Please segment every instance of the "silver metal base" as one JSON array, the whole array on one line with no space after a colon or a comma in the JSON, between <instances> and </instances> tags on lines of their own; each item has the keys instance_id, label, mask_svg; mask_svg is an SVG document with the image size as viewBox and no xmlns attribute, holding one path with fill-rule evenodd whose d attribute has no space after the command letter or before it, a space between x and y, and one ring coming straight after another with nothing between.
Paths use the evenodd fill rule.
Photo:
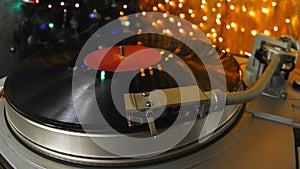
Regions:
<instances>
[{"instance_id":1,"label":"silver metal base","mask_svg":"<svg viewBox=\"0 0 300 169\"><path fill-rule=\"evenodd\" d=\"M224 114L218 128L202 138L198 138L206 120L202 119L197 120L194 126L186 138L177 145L174 149L162 154L145 158L126 158L115 155L107 151L96 144L91 140L98 140L96 139L106 140L112 142L116 139L121 139L126 136L119 134L90 134L67 131L46 126L40 124L30 120L16 112L8 102L5 101L5 113L8 124L13 132L24 144L43 154L65 161L87 165L102 165L100 166L111 165L115 166L122 165L133 165L137 163L146 163L150 161L158 161L164 158L175 156L179 153L185 152L195 147L198 147L205 144L222 133L235 121L242 109L242 105L226 106ZM130 136L137 137L149 137L149 131L137 133L131 133ZM149 152L149 154L136 154L137 157L148 156L158 152ZM200 144L197 139L203 139L209 135L211 138ZM173 127L173 131L179 131L180 125Z\"/></svg>"}]
</instances>

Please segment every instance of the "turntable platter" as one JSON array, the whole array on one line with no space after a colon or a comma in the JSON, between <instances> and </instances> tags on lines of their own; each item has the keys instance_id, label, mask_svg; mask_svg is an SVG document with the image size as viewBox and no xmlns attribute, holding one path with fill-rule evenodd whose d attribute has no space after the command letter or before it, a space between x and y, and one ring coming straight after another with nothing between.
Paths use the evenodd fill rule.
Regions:
<instances>
[{"instance_id":1,"label":"turntable platter","mask_svg":"<svg viewBox=\"0 0 300 169\"><path fill-rule=\"evenodd\" d=\"M184 79L185 86L193 85L193 79L195 76L198 87L204 91L210 91L210 83L208 75L205 68L212 68L217 74L219 70L215 70L213 65L205 65L196 57L194 52L176 39L171 39L171 43L164 43L163 48L159 42L166 37L168 42L171 38L162 35L152 35L146 34L124 40L117 45L131 45L137 52L141 49L150 48L153 52L145 54L151 54L146 65L144 61L119 71L107 67L108 63L107 61L104 66L96 67L97 64L92 63L91 57L95 57L95 55L89 55L82 62L82 67L73 67L72 63L76 57L75 50L64 50L64 57L61 57L61 51L54 52L56 47L47 49L30 58L22 64L7 79L5 86L7 116L9 124L18 137L24 142L34 149L51 156L74 162L74 156L81 156L88 157L81 161L77 159L75 161L81 163L99 163L99 161L94 161L88 158L118 158L111 154L98 149L89 148L83 152L82 148L66 149L61 147L59 142L49 145L47 140L39 138L39 135L45 136L49 135L57 139L68 140L64 145L69 144L73 144L81 140L83 146L87 143L91 148L92 143L82 138L82 133L95 134L109 134L112 129L94 117L98 115L96 109L100 109L105 119L113 128L122 133L127 134L142 132L143 136L148 130L147 125L132 127L128 126L126 118L116 108L111 96L111 84L113 76L117 74L124 76L135 74L131 82L129 88L129 92L140 92L177 87L178 85L169 73L163 71L167 68L175 74L184 73ZM208 57L219 57L224 67L227 86L227 91L233 91L240 90L242 86L241 79L241 71L239 65L232 56L226 53L219 52L217 56L206 56ZM170 112L156 120L157 128L163 130L173 123L178 114ZM228 108L226 115L220 125L231 124L237 116L241 109L241 106L237 105ZM94 78L94 84L89 84L88 81L78 88L72 88L72 79L74 73L84 78ZM92 100L84 94L90 91L90 85L95 85L95 91L98 107L95 107L91 104ZM75 112L74 99L81 103L84 108L84 112ZM134 45L140 45L141 40L144 47L135 48ZM67 142L72 139L71 136L76 137L72 143ZM42 56L51 51L52 55ZM77 92L79 95L73 95L72 90ZM126 91L121 91L120 96L123 96ZM28 66L28 63L34 63L34 66ZM81 125L88 126L88 128L83 129ZM66 139L66 133L72 133ZM204 45L210 45L203 42L198 42ZM112 49L119 49L119 46L117 46ZM210 47L211 51L216 49ZM90 75L95 73L96 77ZM200 127L202 122L198 122ZM62 152L58 156L57 152ZM153 37L149 40L149 36ZM65 154L69 154L67 158Z\"/></svg>"}]
</instances>

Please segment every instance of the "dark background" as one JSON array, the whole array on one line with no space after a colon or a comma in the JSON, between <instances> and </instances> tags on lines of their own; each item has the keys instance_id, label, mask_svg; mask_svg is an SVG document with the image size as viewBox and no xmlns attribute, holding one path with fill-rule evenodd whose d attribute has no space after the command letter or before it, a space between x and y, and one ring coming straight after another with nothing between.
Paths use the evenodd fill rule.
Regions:
<instances>
[{"instance_id":1,"label":"dark background","mask_svg":"<svg viewBox=\"0 0 300 169\"><path fill-rule=\"evenodd\" d=\"M10 52L9 49L12 44L12 38L13 30L17 25L20 18L21 12L21 7L22 1L18 0L1 0L0 3L0 77L2 77L7 74L9 70L10 70L15 66L16 62L16 58L15 54Z\"/></svg>"}]
</instances>

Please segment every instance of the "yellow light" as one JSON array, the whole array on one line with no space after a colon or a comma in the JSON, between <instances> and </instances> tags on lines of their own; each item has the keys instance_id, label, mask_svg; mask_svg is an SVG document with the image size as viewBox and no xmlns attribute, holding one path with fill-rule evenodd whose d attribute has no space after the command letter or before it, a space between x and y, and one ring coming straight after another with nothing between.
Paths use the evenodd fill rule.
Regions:
<instances>
[{"instance_id":1,"label":"yellow light","mask_svg":"<svg viewBox=\"0 0 300 169\"><path fill-rule=\"evenodd\" d=\"M191 14L191 18L195 18L196 15L195 14Z\"/></svg>"},{"instance_id":2,"label":"yellow light","mask_svg":"<svg viewBox=\"0 0 300 169\"><path fill-rule=\"evenodd\" d=\"M213 33L213 35L212 35L215 39L217 37L217 33Z\"/></svg>"},{"instance_id":3,"label":"yellow light","mask_svg":"<svg viewBox=\"0 0 300 169\"><path fill-rule=\"evenodd\" d=\"M255 16L255 12L254 11L250 11L249 14L251 16Z\"/></svg>"},{"instance_id":4,"label":"yellow light","mask_svg":"<svg viewBox=\"0 0 300 169\"><path fill-rule=\"evenodd\" d=\"M217 25L221 25L221 20L220 19L216 19L216 21Z\"/></svg>"},{"instance_id":5,"label":"yellow light","mask_svg":"<svg viewBox=\"0 0 300 169\"><path fill-rule=\"evenodd\" d=\"M169 15L166 13L164 13L163 16L165 18Z\"/></svg>"},{"instance_id":6,"label":"yellow light","mask_svg":"<svg viewBox=\"0 0 300 169\"><path fill-rule=\"evenodd\" d=\"M121 10L119 14L122 16L124 15L124 12L122 11Z\"/></svg>"},{"instance_id":7,"label":"yellow light","mask_svg":"<svg viewBox=\"0 0 300 169\"><path fill-rule=\"evenodd\" d=\"M242 11L245 12L247 12L247 7L246 9L245 5L242 6Z\"/></svg>"},{"instance_id":8,"label":"yellow light","mask_svg":"<svg viewBox=\"0 0 300 169\"><path fill-rule=\"evenodd\" d=\"M169 34L171 34L171 31L168 29L166 29L166 33Z\"/></svg>"},{"instance_id":9,"label":"yellow light","mask_svg":"<svg viewBox=\"0 0 300 169\"><path fill-rule=\"evenodd\" d=\"M231 22L230 26L231 24L231 27L235 28L237 25L235 22Z\"/></svg>"},{"instance_id":10,"label":"yellow light","mask_svg":"<svg viewBox=\"0 0 300 169\"><path fill-rule=\"evenodd\" d=\"M216 38L213 38L213 41L214 43L218 41L217 40Z\"/></svg>"},{"instance_id":11,"label":"yellow light","mask_svg":"<svg viewBox=\"0 0 300 169\"><path fill-rule=\"evenodd\" d=\"M228 23L226 26L226 29L230 29L231 27Z\"/></svg>"},{"instance_id":12,"label":"yellow light","mask_svg":"<svg viewBox=\"0 0 300 169\"><path fill-rule=\"evenodd\" d=\"M181 4L180 2L178 5L179 8L182 8L183 6L182 2Z\"/></svg>"},{"instance_id":13,"label":"yellow light","mask_svg":"<svg viewBox=\"0 0 300 169\"><path fill-rule=\"evenodd\" d=\"M245 32L245 28L243 26L241 29L241 32Z\"/></svg>"},{"instance_id":14,"label":"yellow light","mask_svg":"<svg viewBox=\"0 0 300 169\"><path fill-rule=\"evenodd\" d=\"M180 3L183 3L185 1L183 0L179 0Z\"/></svg>"},{"instance_id":15,"label":"yellow light","mask_svg":"<svg viewBox=\"0 0 300 169\"><path fill-rule=\"evenodd\" d=\"M278 4L276 2L272 2L272 6L274 7Z\"/></svg>"},{"instance_id":16,"label":"yellow light","mask_svg":"<svg viewBox=\"0 0 300 169\"><path fill-rule=\"evenodd\" d=\"M229 47L228 49L227 47L226 52L228 52L229 54L230 50Z\"/></svg>"},{"instance_id":17,"label":"yellow light","mask_svg":"<svg viewBox=\"0 0 300 169\"><path fill-rule=\"evenodd\" d=\"M162 8L163 6L160 2L158 5L159 8Z\"/></svg>"},{"instance_id":18,"label":"yellow light","mask_svg":"<svg viewBox=\"0 0 300 169\"><path fill-rule=\"evenodd\" d=\"M185 14L181 13L180 16L180 18L184 19L185 18Z\"/></svg>"},{"instance_id":19,"label":"yellow light","mask_svg":"<svg viewBox=\"0 0 300 169\"><path fill-rule=\"evenodd\" d=\"M197 25L193 24L192 27L193 29L197 29L198 28Z\"/></svg>"},{"instance_id":20,"label":"yellow light","mask_svg":"<svg viewBox=\"0 0 300 169\"><path fill-rule=\"evenodd\" d=\"M270 36L271 33L269 32L271 31L265 30L264 29L264 34L268 36Z\"/></svg>"},{"instance_id":21,"label":"yellow light","mask_svg":"<svg viewBox=\"0 0 300 169\"><path fill-rule=\"evenodd\" d=\"M235 9L235 6L234 5L230 5L230 9L233 10Z\"/></svg>"},{"instance_id":22,"label":"yellow light","mask_svg":"<svg viewBox=\"0 0 300 169\"><path fill-rule=\"evenodd\" d=\"M241 55L245 54L244 53L243 50L240 50L239 53Z\"/></svg>"},{"instance_id":23,"label":"yellow light","mask_svg":"<svg viewBox=\"0 0 300 169\"><path fill-rule=\"evenodd\" d=\"M155 5L153 8L153 11L157 11L158 9Z\"/></svg>"},{"instance_id":24,"label":"yellow light","mask_svg":"<svg viewBox=\"0 0 300 169\"><path fill-rule=\"evenodd\" d=\"M207 37L211 37L211 34L209 33L206 34Z\"/></svg>"},{"instance_id":25,"label":"yellow light","mask_svg":"<svg viewBox=\"0 0 300 169\"><path fill-rule=\"evenodd\" d=\"M171 6L175 6L175 3L172 1L171 1L169 3Z\"/></svg>"},{"instance_id":26,"label":"yellow light","mask_svg":"<svg viewBox=\"0 0 300 169\"><path fill-rule=\"evenodd\" d=\"M216 8L212 8L212 12L216 12Z\"/></svg>"},{"instance_id":27,"label":"yellow light","mask_svg":"<svg viewBox=\"0 0 300 169\"><path fill-rule=\"evenodd\" d=\"M261 8L263 9L261 11L266 14L269 13L269 9L265 8Z\"/></svg>"},{"instance_id":28,"label":"yellow light","mask_svg":"<svg viewBox=\"0 0 300 169\"><path fill-rule=\"evenodd\" d=\"M221 14L217 14L217 18L221 19L220 18L223 16Z\"/></svg>"},{"instance_id":29,"label":"yellow light","mask_svg":"<svg viewBox=\"0 0 300 169\"><path fill-rule=\"evenodd\" d=\"M220 7L222 6L221 3L217 3L217 7L221 8Z\"/></svg>"},{"instance_id":30,"label":"yellow light","mask_svg":"<svg viewBox=\"0 0 300 169\"><path fill-rule=\"evenodd\" d=\"M291 21L288 17L286 20L285 18L285 21L288 25Z\"/></svg>"},{"instance_id":31,"label":"yellow light","mask_svg":"<svg viewBox=\"0 0 300 169\"><path fill-rule=\"evenodd\" d=\"M279 29L277 26L274 26L273 29L276 33Z\"/></svg>"},{"instance_id":32,"label":"yellow light","mask_svg":"<svg viewBox=\"0 0 300 169\"><path fill-rule=\"evenodd\" d=\"M257 35L257 30L252 30L251 33L253 36Z\"/></svg>"},{"instance_id":33,"label":"yellow light","mask_svg":"<svg viewBox=\"0 0 300 169\"><path fill-rule=\"evenodd\" d=\"M202 18L205 22L206 20L207 22L208 18L207 16L203 16Z\"/></svg>"},{"instance_id":34,"label":"yellow light","mask_svg":"<svg viewBox=\"0 0 300 169\"><path fill-rule=\"evenodd\" d=\"M50 3L48 6L49 9L53 7L52 6Z\"/></svg>"},{"instance_id":35,"label":"yellow light","mask_svg":"<svg viewBox=\"0 0 300 169\"><path fill-rule=\"evenodd\" d=\"M219 42L223 42L223 38L221 37L219 37L218 40Z\"/></svg>"},{"instance_id":36,"label":"yellow light","mask_svg":"<svg viewBox=\"0 0 300 169\"><path fill-rule=\"evenodd\" d=\"M177 22L177 26L180 27L182 26L182 23L181 22Z\"/></svg>"},{"instance_id":37,"label":"yellow light","mask_svg":"<svg viewBox=\"0 0 300 169\"><path fill-rule=\"evenodd\" d=\"M157 23L160 24L163 22L161 20L157 20Z\"/></svg>"},{"instance_id":38,"label":"yellow light","mask_svg":"<svg viewBox=\"0 0 300 169\"><path fill-rule=\"evenodd\" d=\"M213 29L212 27L211 32L215 33L216 31L214 27Z\"/></svg>"},{"instance_id":39,"label":"yellow light","mask_svg":"<svg viewBox=\"0 0 300 169\"><path fill-rule=\"evenodd\" d=\"M180 33L184 33L184 29L180 28L179 31Z\"/></svg>"},{"instance_id":40,"label":"yellow light","mask_svg":"<svg viewBox=\"0 0 300 169\"><path fill-rule=\"evenodd\" d=\"M165 0L165 3L168 3L169 1L170 0Z\"/></svg>"},{"instance_id":41,"label":"yellow light","mask_svg":"<svg viewBox=\"0 0 300 169\"><path fill-rule=\"evenodd\" d=\"M166 54L165 53L165 51L163 50L159 53L162 55Z\"/></svg>"},{"instance_id":42,"label":"yellow light","mask_svg":"<svg viewBox=\"0 0 300 169\"><path fill-rule=\"evenodd\" d=\"M123 6L124 9L127 9L128 6L125 4Z\"/></svg>"},{"instance_id":43,"label":"yellow light","mask_svg":"<svg viewBox=\"0 0 300 169\"><path fill-rule=\"evenodd\" d=\"M205 7L206 6L202 4L201 7L201 9L204 9Z\"/></svg>"},{"instance_id":44,"label":"yellow light","mask_svg":"<svg viewBox=\"0 0 300 169\"><path fill-rule=\"evenodd\" d=\"M202 28L205 26L203 25L205 24L201 23L198 25Z\"/></svg>"},{"instance_id":45,"label":"yellow light","mask_svg":"<svg viewBox=\"0 0 300 169\"><path fill-rule=\"evenodd\" d=\"M173 23L175 22L175 19L172 17L170 17L169 20L172 24Z\"/></svg>"},{"instance_id":46,"label":"yellow light","mask_svg":"<svg viewBox=\"0 0 300 169\"><path fill-rule=\"evenodd\" d=\"M194 12L192 11L194 10L190 9L189 8L188 13L192 14Z\"/></svg>"},{"instance_id":47,"label":"yellow light","mask_svg":"<svg viewBox=\"0 0 300 169\"><path fill-rule=\"evenodd\" d=\"M232 0L227 0L228 3L232 2L230 1Z\"/></svg>"},{"instance_id":48,"label":"yellow light","mask_svg":"<svg viewBox=\"0 0 300 169\"><path fill-rule=\"evenodd\" d=\"M152 22L152 26L155 26L153 27L157 26L156 22Z\"/></svg>"},{"instance_id":49,"label":"yellow light","mask_svg":"<svg viewBox=\"0 0 300 169\"><path fill-rule=\"evenodd\" d=\"M189 35L192 36L195 34L193 32L189 32Z\"/></svg>"},{"instance_id":50,"label":"yellow light","mask_svg":"<svg viewBox=\"0 0 300 169\"><path fill-rule=\"evenodd\" d=\"M142 13L143 16L146 16L147 13L144 11Z\"/></svg>"},{"instance_id":51,"label":"yellow light","mask_svg":"<svg viewBox=\"0 0 300 169\"><path fill-rule=\"evenodd\" d=\"M206 0L202 0L202 4L206 4Z\"/></svg>"}]
</instances>

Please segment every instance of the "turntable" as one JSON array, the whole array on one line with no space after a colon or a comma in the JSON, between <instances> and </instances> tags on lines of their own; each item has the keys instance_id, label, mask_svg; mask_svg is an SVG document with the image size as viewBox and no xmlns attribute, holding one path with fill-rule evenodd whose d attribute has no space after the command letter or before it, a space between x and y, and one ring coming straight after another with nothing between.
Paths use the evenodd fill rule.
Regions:
<instances>
[{"instance_id":1,"label":"turntable","mask_svg":"<svg viewBox=\"0 0 300 169\"><path fill-rule=\"evenodd\" d=\"M124 39L112 47L98 46L90 50L74 50L73 43L50 47L35 54L21 64L5 81L4 88L5 96L1 100L0 136L1 164L4 168L111 168L229 168L295 168L298 161L293 129L299 126L297 113L300 103L298 99L299 93L291 88L290 81L286 82L288 94L286 99L277 99L260 95L280 68L280 64L287 65L281 54L275 54L267 58L267 65L250 89L245 88L242 80L243 76L241 67L233 56L221 50L217 50L210 44L205 41L197 40L190 41L188 45L173 37L160 34L142 33ZM222 68L217 64L208 64L198 57L221 62ZM200 56L194 45L202 48ZM294 72L288 79L299 77ZM211 78L211 71L216 75Z\"/></svg>"}]
</instances>

